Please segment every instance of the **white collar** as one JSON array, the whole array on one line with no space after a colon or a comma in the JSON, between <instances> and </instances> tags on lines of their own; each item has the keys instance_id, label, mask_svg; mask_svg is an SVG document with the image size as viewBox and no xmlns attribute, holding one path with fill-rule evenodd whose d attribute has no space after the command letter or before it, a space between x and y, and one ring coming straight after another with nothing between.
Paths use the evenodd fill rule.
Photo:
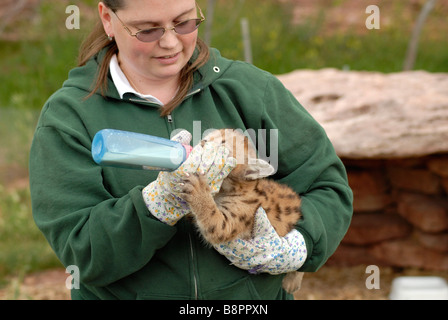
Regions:
<instances>
[{"instance_id":1,"label":"white collar","mask_svg":"<svg viewBox=\"0 0 448 320\"><path fill-rule=\"evenodd\" d=\"M118 61L116 53L112 58L110 62L110 70L113 81L122 100L125 93L132 93L140 97L153 103L159 104L159 105L163 106L163 104L160 100L155 97L151 95L144 95L138 92L132 87L127 78L120 67Z\"/></svg>"}]
</instances>

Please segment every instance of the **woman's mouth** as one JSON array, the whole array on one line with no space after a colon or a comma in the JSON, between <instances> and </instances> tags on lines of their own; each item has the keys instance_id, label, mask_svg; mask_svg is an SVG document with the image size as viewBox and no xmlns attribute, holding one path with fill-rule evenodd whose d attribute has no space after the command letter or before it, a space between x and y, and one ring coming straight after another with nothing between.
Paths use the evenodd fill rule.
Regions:
<instances>
[{"instance_id":1,"label":"woman's mouth","mask_svg":"<svg viewBox=\"0 0 448 320\"><path fill-rule=\"evenodd\" d=\"M177 62L177 61L179 57L180 53L176 53L176 54L169 55L157 57L156 59L162 64L168 65Z\"/></svg>"}]
</instances>

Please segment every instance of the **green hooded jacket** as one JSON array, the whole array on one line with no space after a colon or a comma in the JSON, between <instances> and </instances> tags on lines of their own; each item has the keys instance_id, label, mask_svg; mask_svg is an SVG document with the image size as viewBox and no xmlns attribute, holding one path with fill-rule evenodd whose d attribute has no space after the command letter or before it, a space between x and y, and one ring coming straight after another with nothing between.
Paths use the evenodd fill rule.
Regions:
<instances>
[{"instance_id":1,"label":"green hooded jacket","mask_svg":"<svg viewBox=\"0 0 448 320\"><path fill-rule=\"evenodd\" d=\"M160 117L159 106L128 93L121 100L109 74L108 90L105 98L98 93L86 100L105 51L92 58L85 66L72 69L63 87L53 94L44 106L35 132L30 154L30 180L33 214L36 223L65 267L76 266L79 271L80 288L72 288L72 299L292 299L281 287L282 275L275 276L267 274L253 275L230 264L228 260L202 241L189 220L183 218L173 227L163 224L153 217L146 207L141 194L143 188L157 178L158 172L98 166L92 159L91 146L94 135L100 130L107 128L130 131L168 138L178 129L185 129L193 133L193 144L199 142L204 131L211 128L237 128L255 132L267 151L265 157L278 162L278 169L273 178L290 186L302 196L303 218L297 226L306 241L308 257L300 271L312 272L320 268L333 253L347 231L352 215L352 193L348 185L344 166L336 154L322 127L313 119L276 77L249 64L225 59L213 48L209 62L195 74L195 83L190 93L169 117ZM271 145L271 132L277 133L279 146Z\"/></svg>"}]
</instances>

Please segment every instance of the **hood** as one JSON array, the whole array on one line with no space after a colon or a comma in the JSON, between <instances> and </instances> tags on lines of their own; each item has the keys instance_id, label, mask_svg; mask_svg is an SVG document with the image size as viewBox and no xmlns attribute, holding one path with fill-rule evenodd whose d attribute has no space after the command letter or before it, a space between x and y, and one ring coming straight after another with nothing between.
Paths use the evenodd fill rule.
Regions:
<instances>
[{"instance_id":1,"label":"hood","mask_svg":"<svg viewBox=\"0 0 448 320\"><path fill-rule=\"evenodd\" d=\"M196 72L194 76L194 83L193 87L190 91L190 95L199 92L206 87L210 85L215 81L222 76L232 63L233 61L223 58L218 50L210 47L210 57L207 63ZM93 82L96 77L101 62L104 58L107 49L103 49L98 54L93 57L83 66L72 69L69 73L68 79L64 82L63 87L74 87L86 91L86 94L90 93L93 86ZM112 78L109 71L108 80L108 89L104 96L115 99L121 99L113 83ZM197 56L196 51L192 58L192 62ZM101 94L98 91L97 94Z\"/></svg>"}]
</instances>

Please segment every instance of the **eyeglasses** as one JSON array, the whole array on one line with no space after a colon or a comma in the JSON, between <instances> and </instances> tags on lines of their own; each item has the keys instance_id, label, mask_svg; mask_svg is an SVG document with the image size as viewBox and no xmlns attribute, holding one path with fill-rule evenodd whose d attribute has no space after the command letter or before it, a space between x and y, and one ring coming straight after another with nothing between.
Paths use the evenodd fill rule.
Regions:
<instances>
[{"instance_id":1,"label":"eyeglasses","mask_svg":"<svg viewBox=\"0 0 448 320\"><path fill-rule=\"evenodd\" d=\"M161 39L167 30L172 30L178 34L183 35L191 33L198 29L201 23L205 21L205 18L200 8L196 3L196 7L198 8L201 18L199 19L190 19L180 22L169 28L161 27L155 27L143 30L139 30L134 35L132 32L124 23L118 16L115 11L112 11L121 23L126 31L132 36L143 42L152 42Z\"/></svg>"}]
</instances>

